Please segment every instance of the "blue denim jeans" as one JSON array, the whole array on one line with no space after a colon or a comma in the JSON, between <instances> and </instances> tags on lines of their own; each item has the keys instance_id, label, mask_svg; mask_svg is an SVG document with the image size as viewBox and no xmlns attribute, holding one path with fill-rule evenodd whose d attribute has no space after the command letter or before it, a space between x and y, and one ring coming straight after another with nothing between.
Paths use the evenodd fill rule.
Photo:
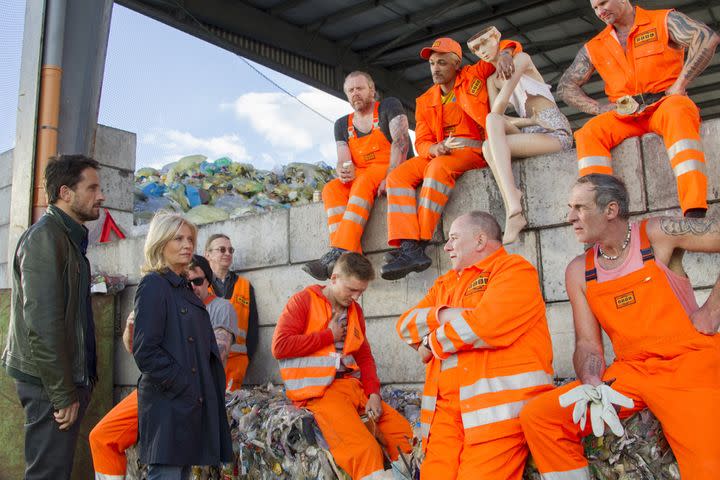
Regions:
<instances>
[{"instance_id":1,"label":"blue denim jeans","mask_svg":"<svg viewBox=\"0 0 720 480\"><path fill-rule=\"evenodd\" d=\"M191 468L190 466L170 465L164 465L153 464L148 465L147 476L147 480L187 480L189 476Z\"/></svg>"}]
</instances>

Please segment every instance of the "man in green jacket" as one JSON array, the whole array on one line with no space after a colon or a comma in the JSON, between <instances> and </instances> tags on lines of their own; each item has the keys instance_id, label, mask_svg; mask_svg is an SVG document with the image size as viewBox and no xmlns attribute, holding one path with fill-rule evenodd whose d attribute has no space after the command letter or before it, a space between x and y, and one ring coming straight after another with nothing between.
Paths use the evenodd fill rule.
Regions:
<instances>
[{"instance_id":1,"label":"man in green jacket","mask_svg":"<svg viewBox=\"0 0 720 480\"><path fill-rule=\"evenodd\" d=\"M14 378L18 395L25 412L25 480L46 479L70 479L79 426L90 398L92 388L97 378L94 322L90 302L90 266L86 256L88 232L82 223L99 218L99 210L104 200L99 181L97 161L81 155L62 155L51 159L45 171L45 188L50 206L44 215L21 236L14 256L11 317L6 348L2 356L2 363L10 376Z\"/></svg>"}]
</instances>

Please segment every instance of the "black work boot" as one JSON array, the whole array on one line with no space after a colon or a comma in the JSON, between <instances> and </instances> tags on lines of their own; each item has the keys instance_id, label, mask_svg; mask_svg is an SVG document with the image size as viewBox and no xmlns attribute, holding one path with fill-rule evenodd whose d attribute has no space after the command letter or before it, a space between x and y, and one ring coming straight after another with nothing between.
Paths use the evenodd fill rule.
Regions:
<instances>
[{"instance_id":1,"label":"black work boot","mask_svg":"<svg viewBox=\"0 0 720 480\"><path fill-rule=\"evenodd\" d=\"M426 242L422 242L413 240L403 240L400 247L399 252L394 259L386 263L381 270L381 278L388 280L395 280L403 278L410 272L421 272L430 267L432 261L425 253Z\"/></svg>"},{"instance_id":2,"label":"black work boot","mask_svg":"<svg viewBox=\"0 0 720 480\"><path fill-rule=\"evenodd\" d=\"M703 208L691 208L686 211L684 215L685 218L705 218L707 210Z\"/></svg>"},{"instance_id":3,"label":"black work boot","mask_svg":"<svg viewBox=\"0 0 720 480\"><path fill-rule=\"evenodd\" d=\"M317 280L324 281L330 278L335 262L346 250L334 247L333 247L318 260L311 261L302 266L302 270L304 271Z\"/></svg>"},{"instance_id":4,"label":"black work boot","mask_svg":"<svg viewBox=\"0 0 720 480\"><path fill-rule=\"evenodd\" d=\"M388 263L394 260L401 251L401 249L400 248L396 248L385 253L383 257L384 263Z\"/></svg>"}]
</instances>

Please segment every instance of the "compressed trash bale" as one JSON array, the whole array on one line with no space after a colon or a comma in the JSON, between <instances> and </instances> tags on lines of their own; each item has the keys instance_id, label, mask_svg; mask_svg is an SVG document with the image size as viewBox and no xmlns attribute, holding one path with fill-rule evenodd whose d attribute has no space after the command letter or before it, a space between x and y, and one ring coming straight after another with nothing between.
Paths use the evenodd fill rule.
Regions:
<instances>
[{"instance_id":1,"label":"compressed trash bale","mask_svg":"<svg viewBox=\"0 0 720 480\"><path fill-rule=\"evenodd\" d=\"M222 209L208 205L198 205L185 213L185 218L189 221L197 225L227 220L230 216L229 213Z\"/></svg>"}]
</instances>

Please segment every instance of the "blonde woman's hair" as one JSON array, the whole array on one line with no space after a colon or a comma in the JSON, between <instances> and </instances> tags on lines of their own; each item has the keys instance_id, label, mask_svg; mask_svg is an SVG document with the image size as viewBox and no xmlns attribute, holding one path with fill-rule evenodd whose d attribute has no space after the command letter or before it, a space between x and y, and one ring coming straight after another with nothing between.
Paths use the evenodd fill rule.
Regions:
<instances>
[{"instance_id":1,"label":"blonde woman's hair","mask_svg":"<svg viewBox=\"0 0 720 480\"><path fill-rule=\"evenodd\" d=\"M168 242L172 240L183 225L187 225L191 231L193 242L193 250L197 242L197 227L192 223L187 220L181 215L176 213L158 212L153 218L150 224L144 247L144 252L145 262L141 269L142 274L154 272L164 272L169 268L163 255L163 251Z\"/></svg>"}]
</instances>

